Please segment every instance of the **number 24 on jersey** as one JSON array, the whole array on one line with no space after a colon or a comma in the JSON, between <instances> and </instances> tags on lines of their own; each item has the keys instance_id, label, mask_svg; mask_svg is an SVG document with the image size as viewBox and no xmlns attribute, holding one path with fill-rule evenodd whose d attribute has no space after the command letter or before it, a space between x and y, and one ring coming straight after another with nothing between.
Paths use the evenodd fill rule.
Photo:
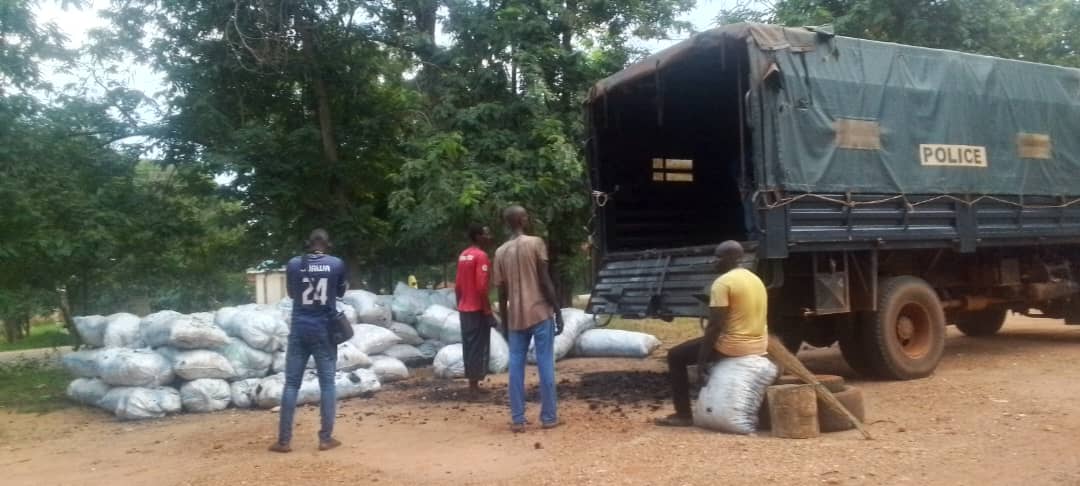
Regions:
<instances>
[{"instance_id":1,"label":"number 24 on jersey","mask_svg":"<svg viewBox=\"0 0 1080 486\"><path fill-rule=\"evenodd\" d=\"M305 286L301 296L301 301L302 305L326 305L328 300L327 295L327 278L312 278L304 277L302 280Z\"/></svg>"}]
</instances>

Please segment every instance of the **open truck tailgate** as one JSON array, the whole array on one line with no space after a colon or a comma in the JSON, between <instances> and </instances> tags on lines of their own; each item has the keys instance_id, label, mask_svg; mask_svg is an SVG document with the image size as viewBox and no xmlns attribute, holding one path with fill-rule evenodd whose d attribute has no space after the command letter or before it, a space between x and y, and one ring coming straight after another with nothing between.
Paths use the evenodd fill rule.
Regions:
<instances>
[{"instance_id":1,"label":"open truck tailgate","mask_svg":"<svg viewBox=\"0 0 1080 486\"><path fill-rule=\"evenodd\" d=\"M707 298L709 288L718 275L715 267L714 246L700 246L675 249L612 253L605 256L599 269L587 309L588 313L614 315L631 318L707 317ZM756 260L756 255L749 249L742 265L752 269Z\"/></svg>"}]
</instances>

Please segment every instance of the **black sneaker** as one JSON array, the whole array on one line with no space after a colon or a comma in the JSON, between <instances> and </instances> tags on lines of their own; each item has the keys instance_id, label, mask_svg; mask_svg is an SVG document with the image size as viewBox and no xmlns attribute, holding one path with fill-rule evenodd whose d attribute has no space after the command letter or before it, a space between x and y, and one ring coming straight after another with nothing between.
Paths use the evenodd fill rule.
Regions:
<instances>
[{"instance_id":1,"label":"black sneaker","mask_svg":"<svg viewBox=\"0 0 1080 486\"><path fill-rule=\"evenodd\" d=\"M673 414L666 417L654 420L654 423L659 426L672 427L688 427L693 426L692 418L684 417L677 414Z\"/></svg>"},{"instance_id":2,"label":"black sneaker","mask_svg":"<svg viewBox=\"0 0 1080 486\"><path fill-rule=\"evenodd\" d=\"M278 442L276 442L267 449L272 452L283 453L287 453L291 452L291 448L289 444L285 444Z\"/></svg>"},{"instance_id":3,"label":"black sneaker","mask_svg":"<svg viewBox=\"0 0 1080 486\"><path fill-rule=\"evenodd\" d=\"M332 438L326 441L321 441L318 447L320 451L325 451L333 449L338 447L342 445L342 442Z\"/></svg>"}]
</instances>

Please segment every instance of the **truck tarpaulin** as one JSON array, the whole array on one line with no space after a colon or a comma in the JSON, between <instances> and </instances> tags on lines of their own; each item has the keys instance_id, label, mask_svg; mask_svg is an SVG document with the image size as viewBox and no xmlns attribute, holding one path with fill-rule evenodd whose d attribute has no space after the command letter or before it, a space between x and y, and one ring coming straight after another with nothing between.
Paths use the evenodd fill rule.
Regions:
<instances>
[{"instance_id":1,"label":"truck tarpaulin","mask_svg":"<svg viewBox=\"0 0 1080 486\"><path fill-rule=\"evenodd\" d=\"M601 82L594 88L589 101L595 103L620 85L649 76L663 76L664 67L715 50L728 41L747 44L753 88L750 101L754 143L762 145L753 154L758 189L790 193L941 194L957 196L997 195L1080 196L1080 189L1070 177L1080 169L1080 70L990 57L835 36L825 32L751 24L737 24L702 33Z\"/></svg>"}]
</instances>

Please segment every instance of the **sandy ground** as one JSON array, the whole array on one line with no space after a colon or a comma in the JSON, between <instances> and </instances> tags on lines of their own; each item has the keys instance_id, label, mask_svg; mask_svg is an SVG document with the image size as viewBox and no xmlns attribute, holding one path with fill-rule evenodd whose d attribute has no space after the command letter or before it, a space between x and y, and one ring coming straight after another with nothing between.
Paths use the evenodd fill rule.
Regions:
<instances>
[{"instance_id":1,"label":"sandy ground","mask_svg":"<svg viewBox=\"0 0 1080 486\"><path fill-rule=\"evenodd\" d=\"M266 411L230 411L201 416L187 415L143 423L119 423L100 411L78 408L37 416L0 412L0 485L92 484L215 485L324 484L731 484L1080 484L1080 327L1066 327L1059 322L1012 319L999 336L974 340L950 331L946 355L935 377L909 382L850 381L866 392L869 427L877 440L865 441L853 430L805 440L729 436L693 429L662 429L649 424L651 418L670 413L660 357L644 361L575 359L558 363L562 427L546 432L535 426L520 436L508 433L504 382L498 377L487 384L495 392L480 402L461 399L463 383L446 383L422 377L388 387L374 398L349 400L340 404L337 435L346 445L332 452L316 452L317 410L307 406L300 413L293 454L277 455L264 451L274 438L277 415ZM815 372L851 375L836 349L805 350L799 355ZM534 421L538 410L534 394L528 411Z\"/></svg>"}]
</instances>

